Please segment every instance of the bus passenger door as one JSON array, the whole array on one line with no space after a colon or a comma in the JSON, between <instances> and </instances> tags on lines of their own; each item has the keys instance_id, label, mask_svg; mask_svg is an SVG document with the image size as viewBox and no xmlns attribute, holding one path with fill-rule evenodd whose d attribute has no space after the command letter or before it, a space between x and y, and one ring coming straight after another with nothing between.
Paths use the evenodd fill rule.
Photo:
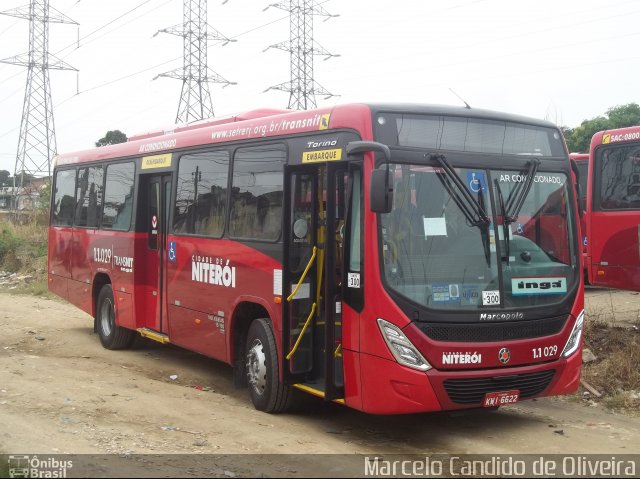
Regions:
<instances>
[{"instance_id":1,"label":"bus passenger door","mask_svg":"<svg viewBox=\"0 0 640 479\"><path fill-rule=\"evenodd\" d=\"M640 291L640 147L615 145L601 147L595 151L592 173L589 177L591 190L588 195L587 224L587 260L589 264L589 280L591 285L635 291Z\"/></svg>"},{"instance_id":2,"label":"bus passenger door","mask_svg":"<svg viewBox=\"0 0 640 479\"><path fill-rule=\"evenodd\" d=\"M139 243L137 255L143 264L141 268L136 268L135 280L142 290L142 308L140 317L144 318L144 327L155 331L164 333L168 332L166 296L166 284L164 270L164 261L166 246L166 240L169 217L169 206L171 187L171 175L146 175L141 177L141 201L137 221L137 231L144 231L146 238Z\"/></svg>"},{"instance_id":3,"label":"bus passenger door","mask_svg":"<svg viewBox=\"0 0 640 479\"><path fill-rule=\"evenodd\" d=\"M284 379L287 384L296 384L328 399L342 398L341 320L342 239L345 210L346 166L329 164L287 167L285 175L285 219L283 287L283 348Z\"/></svg>"}]
</instances>

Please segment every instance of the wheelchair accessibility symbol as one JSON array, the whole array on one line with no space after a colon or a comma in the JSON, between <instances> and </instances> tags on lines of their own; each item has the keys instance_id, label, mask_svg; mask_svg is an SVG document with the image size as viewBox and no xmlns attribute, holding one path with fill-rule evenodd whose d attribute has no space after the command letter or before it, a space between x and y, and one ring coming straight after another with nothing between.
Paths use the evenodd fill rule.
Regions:
<instances>
[{"instance_id":1,"label":"wheelchair accessibility symbol","mask_svg":"<svg viewBox=\"0 0 640 479\"><path fill-rule=\"evenodd\" d=\"M177 257L176 250L176 242L174 241L170 241L169 244L168 255L170 263L171 262L176 262Z\"/></svg>"},{"instance_id":2,"label":"wheelchair accessibility symbol","mask_svg":"<svg viewBox=\"0 0 640 479\"><path fill-rule=\"evenodd\" d=\"M466 177L467 175L467 185L469 189L472 193L478 193L481 191L486 190L486 177L484 171L468 171Z\"/></svg>"}]
</instances>

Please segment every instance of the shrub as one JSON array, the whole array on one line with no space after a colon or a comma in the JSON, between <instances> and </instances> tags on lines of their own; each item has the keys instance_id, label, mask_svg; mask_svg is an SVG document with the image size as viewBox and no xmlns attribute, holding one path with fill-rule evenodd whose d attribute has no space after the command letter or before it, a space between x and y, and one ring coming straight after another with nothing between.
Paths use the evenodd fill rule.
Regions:
<instances>
[{"instance_id":1,"label":"shrub","mask_svg":"<svg viewBox=\"0 0 640 479\"><path fill-rule=\"evenodd\" d=\"M21 238L17 236L12 226L7 223L0 223L0 268L10 271L16 271L20 266L17 257L17 250L22 242Z\"/></svg>"}]
</instances>

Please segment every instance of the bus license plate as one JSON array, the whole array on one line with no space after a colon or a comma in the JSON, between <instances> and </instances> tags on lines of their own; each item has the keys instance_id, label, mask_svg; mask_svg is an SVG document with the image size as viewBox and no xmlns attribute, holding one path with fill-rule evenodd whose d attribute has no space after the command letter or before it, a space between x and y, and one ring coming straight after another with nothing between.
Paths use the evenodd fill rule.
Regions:
<instances>
[{"instance_id":1,"label":"bus license plate","mask_svg":"<svg viewBox=\"0 0 640 479\"><path fill-rule=\"evenodd\" d=\"M513 391L508 391L487 393L484 398L483 407L493 407L516 403L519 397L519 390L511 390Z\"/></svg>"}]
</instances>

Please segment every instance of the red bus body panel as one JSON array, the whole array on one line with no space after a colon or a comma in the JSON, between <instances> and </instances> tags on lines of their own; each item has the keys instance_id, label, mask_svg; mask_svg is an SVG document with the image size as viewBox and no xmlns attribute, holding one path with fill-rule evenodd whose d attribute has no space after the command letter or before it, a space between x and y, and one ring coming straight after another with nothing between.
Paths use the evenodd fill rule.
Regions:
<instances>
[{"instance_id":1,"label":"red bus body panel","mask_svg":"<svg viewBox=\"0 0 640 479\"><path fill-rule=\"evenodd\" d=\"M94 316L95 303L101 284L112 283L115 299L116 324L131 329L147 328L166 334L174 344L227 363L234 362L234 320L238 311L247 303L263 308L272 323L280 359L282 355L282 297L274 292L275 270L282 270L282 264L271 257L237 241L168 234L165 240L176 244L174 260L164 259L164 287L158 291L160 257L147 247L148 235L144 232L116 232L85 228L67 228L51 226L49 230L49 289ZM583 288L581 284L570 318L558 334L544 338L496 343L468 343L440 342L429 339L411 322L383 288L377 239L377 217L370 209L370 173L373 168L373 154L366 153L363 166L364 198L364 307L359 313L344 303L342 310L342 347L345 405L374 414L395 414L478 407L451 402L443 385L447 379L481 378L555 370L554 378L541 395L570 393L577 389L581 364L580 349L568 359L559 359L577 317L583 309ZM362 140L373 140L371 112L367 105L349 105L298 112L267 111L238 115L229 119L214 119L174 129L171 133L153 132L139 135L126 143L58 156L55 167L70 166L119 158L134 158L138 165L141 157L160 152L196 146L221 144L233 141L285 136L296 133L314 133L328 129L349 129L358 132ZM398 364L384 341L377 322L380 317L401 328L432 366L431 370L422 372ZM234 269L234 283L226 287L204 279L194 263L205 263ZM453 367L443 364L442 355L453 350L482 355L481 364ZM553 355L542 359L532 358L532 349L557 346ZM504 346L511 348L511 360L507 366L498 361L498 351ZM115 256L133 259L131 268L116 263ZM111 250L110 261L97 262L101 250ZM550 220L540 226L546 230L556 230L558 225ZM567 235L565 229L556 234Z\"/></svg>"},{"instance_id":2,"label":"red bus body panel","mask_svg":"<svg viewBox=\"0 0 640 479\"><path fill-rule=\"evenodd\" d=\"M589 270L589 280L591 284L608 287L636 291L640 291L640 212L636 210L609 210L601 211L595 210L593 206L595 195L594 187L595 167L595 161L592 161L589 168L589 177L587 211L587 235L589 239L587 252L587 262ZM630 141L638 142L640 137L640 126L598 132L591 139L591 158L595 158L596 151L600 146L617 144L621 146Z\"/></svg>"}]
</instances>

